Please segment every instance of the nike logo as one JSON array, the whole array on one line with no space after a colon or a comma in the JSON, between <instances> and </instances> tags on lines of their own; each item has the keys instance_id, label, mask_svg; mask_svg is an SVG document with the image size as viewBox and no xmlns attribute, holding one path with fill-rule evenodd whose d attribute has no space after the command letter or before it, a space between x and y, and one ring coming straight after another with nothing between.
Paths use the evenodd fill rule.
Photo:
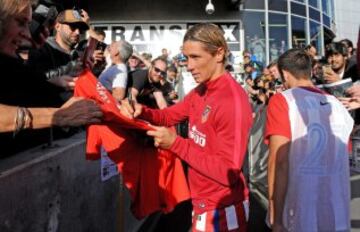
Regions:
<instances>
[{"instance_id":1,"label":"nike logo","mask_svg":"<svg viewBox=\"0 0 360 232\"><path fill-rule=\"evenodd\" d=\"M321 106L326 105L330 103L326 101L320 101L320 105L323 105Z\"/></svg>"}]
</instances>

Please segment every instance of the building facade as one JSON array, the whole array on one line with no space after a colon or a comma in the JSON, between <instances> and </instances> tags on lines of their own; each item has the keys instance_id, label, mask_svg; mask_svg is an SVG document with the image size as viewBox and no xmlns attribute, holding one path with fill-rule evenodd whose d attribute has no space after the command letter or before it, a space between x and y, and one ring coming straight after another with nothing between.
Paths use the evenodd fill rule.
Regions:
<instances>
[{"instance_id":1,"label":"building facade","mask_svg":"<svg viewBox=\"0 0 360 232\"><path fill-rule=\"evenodd\" d=\"M349 0L345 1L341 0L334 0L335 24L335 28L336 40L344 39L345 38L349 39L356 45L358 38L358 32L360 24L360 0Z\"/></svg>"},{"instance_id":2,"label":"building facade","mask_svg":"<svg viewBox=\"0 0 360 232\"><path fill-rule=\"evenodd\" d=\"M332 40L334 36L333 29L334 5L332 0L260 0L256 1L245 1L241 12L245 38L245 47L258 57L259 60L266 63L277 58L282 53L290 48L301 48L311 43L316 46L320 54L324 54L324 45Z\"/></svg>"},{"instance_id":3,"label":"building facade","mask_svg":"<svg viewBox=\"0 0 360 232\"><path fill-rule=\"evenodd\" d=\"M155 56L159 54L162 48L167 48L171 51L171 55L177 55L182 42L182 37L189 26L199 22L214 22L223 28L227 40L231 49L235 54L247 50L254 54L257 60L263 63L268 63L276 58L283 52L290 48L299 47L304 47L312 42L318 49L320 55L324 54L324 45L329 42L335 37L334 30L334 0L245 0L241 1L223 0L212 0L216 11L210 15L204 11L209 0L193 1L188 0L158 1L143 0L139 1L122 0L118 1L104 0L94 0L87 6L94 26L105 30L107 35L106 42L121 39L125 39L134 44L139 52L151 52Z\"/></svg>"}]
</instances>

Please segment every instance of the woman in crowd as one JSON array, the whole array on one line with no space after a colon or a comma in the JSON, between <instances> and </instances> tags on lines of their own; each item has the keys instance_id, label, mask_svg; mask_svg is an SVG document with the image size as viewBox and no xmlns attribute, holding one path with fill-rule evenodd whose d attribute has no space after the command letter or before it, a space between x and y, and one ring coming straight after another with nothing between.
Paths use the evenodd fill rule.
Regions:
<instances>
[{"instance_id":1,"label":"woman in crowd","mask_svg":"<svg viewBox=\"0 0 360 232\"><path fill-rule=\"evenodd\" d=\"M41 130L28 130L31 129L37 129L55 126L77 126L86 124L99 122L102 114L98 106L92 101L86 100L79 98L72 98L59 108L46 108L60 100L54 94L54 86L48 83L41 73L37 73L36 70L32 70L25 66L17 54L17 50L22 43L27 40L31 40L29 29L29 24L32 17L32 5L36 2L29 0L0 0L0 65L4 74L1 75L0 97L0 144L2 151L0 157L4 157L26 149L42 143L47 140L50 132ZM47 35L43 32L42 38L44 41Z\"/></svg>"}]
</instances>

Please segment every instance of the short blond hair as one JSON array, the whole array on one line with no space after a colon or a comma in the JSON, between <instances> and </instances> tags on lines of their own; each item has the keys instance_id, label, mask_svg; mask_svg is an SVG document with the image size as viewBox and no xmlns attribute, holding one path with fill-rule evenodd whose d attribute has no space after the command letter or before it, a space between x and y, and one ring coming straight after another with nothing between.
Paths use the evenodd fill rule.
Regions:
<instances>
[{"instance_id":1,"label":"short blond hair","mask_svg":"<svg viewBox=\"0 0 360 232\"><path fill-rule=\"evenodd\" d=\"M4 33L4 30L7 20L9 17L13 17L19 14L25 9L28 7L32 7L32 5L36 5L38 1L36 0L0 0L0 37L1 39Z\"/></svg>"},{"instance_id":2,"label":"short blond hair","mask_svg":"<svg viewBox=\"0 0 360 232\"><path fill-rule=\"evenodd\" d=\"M223 63L225 63L227 55L228 55L229 51L228 46L224 37L224 33L217 25L209 23L200 23L202 24L197 24L188 29L184 37L183 42L184 43L187 41L192 41L201 42L209 53L213 55L217 52L218 48L223 48L224 50L224 56Z\"/></svg>"}]
</instances>

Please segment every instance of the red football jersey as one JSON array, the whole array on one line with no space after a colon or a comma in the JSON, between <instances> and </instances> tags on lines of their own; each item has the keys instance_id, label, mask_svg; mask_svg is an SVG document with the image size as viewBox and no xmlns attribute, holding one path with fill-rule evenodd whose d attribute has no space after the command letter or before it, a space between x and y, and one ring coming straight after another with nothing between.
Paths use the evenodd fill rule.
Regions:
<instances>
[{"instance_id":1,"label":"red football jersey","mask_svg":"<svg viewBox=\"0 0 360 232\"><path fill-rule=\"evenodd\" d=\"M189 199L190 195L187 184L185 175L180 160L170 152L156 148L151 144L144 142L146 137L144 131L153 129L148 123L142 120L136 120L129 119L123 116L118 109L117 103L110 93L98 82L91 72L87 71L76 81L75 95L95 100L101 108L104 114L103 123L98 125L90 125L87 130L87 146L86 151L87 159L99 159L101 146L105 149L109 156L117 165L119 172L122 174L125 185L129 189L132 200L132 210L135 217L142 218L156 211L161 210L164 212L169 212L180 202Z\"/></svg>"},{"instance_id":2,"label":"red football jersey","mask_svg":"<svg viewBox=\"0 0 360 232\"><path fill-rule=\"evenodd\" d=\"M188 139L177 135L175 141L169 149L189 165L188 174L188 179L190 188L193 207L195 213L200 214L211 210L223 208L244 201L248 199L248 190L242 170L243 162L245 158L249 134L252 124L252 113L248 98L245 91L242 88L232 77L229 73L225 73L215 80L201 84L190 92L182 101L174 105L161 110L151 109L144 107L140 118L148 120L156 125L168 126L172 126L185 119L188 119L189 125Z\"/></svg>"}]
</instances>

